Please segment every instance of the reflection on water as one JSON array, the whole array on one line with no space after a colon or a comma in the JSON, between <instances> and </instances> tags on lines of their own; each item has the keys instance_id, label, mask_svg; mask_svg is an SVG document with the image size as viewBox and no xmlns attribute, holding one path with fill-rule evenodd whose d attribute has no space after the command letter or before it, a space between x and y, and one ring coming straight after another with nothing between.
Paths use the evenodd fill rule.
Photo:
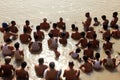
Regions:
<instances>
[{"instance_id":1,"label":"reflection on water","mask_svg":"<svg viewBox=\"0 0 120 80\"><path fill-rule=\"evenodd\" d=\"M35 30L35 26L41 22L44 17L48 17L48 22L54 23L52 22L57 22L60 16L61 17L62 16L67 25L67 29L70 33L70 26L73 22L74 23L78 26L80 31L83 31L81 22L85 20L84 13L89 11L90 12L92 17L97 16L100 21L101 21L101 15L105 14L111 21L112 17L112 12L117 11L120 13L120 8L119 10L120 4L120 0L108 0L110 1L104 0L16 0L18 1L13 0L7 1L9 0L1 0L0 3L0 22L1 24L4 20L5 21L9 23L11 20L15 20L19 27L20 32L18 33L22 33L22 26L24 25L24 21L27 19L31 21L31 25L33 25L32 30L33 28L33 33ZM72 40L70 37L68 40L68 45L65 47L59 44L58 52L59 50L61 54L60 59L56 61L55 58L54 52L49 50L47 44L48 35L47 35L49 31L47 32L45 32L45 40L43 40L43 50L40 54L36 55L33 55L29 52L28 47L27 45L21 45L21 48L24 49L25 57L25 61L29 62L28 63L28 67L30 68L27 68L29 72L30 76L30 80L43 80L36 77L34 70L34 65L38 63L37 62L38 58L42 57L45 58L45 64L47 64L51 61L54 61L56 64L56 68L58 69L62 68L63 71L66 67L67 69L67 64L69 60L73 60L68 54L68 53L76 48L75 45L77 42ZM110 80L119 80L120 68L119 66L117 72L110 72L106 70L104 70L100 72L93 71L91 74L87 75L82 72L80 76L81 80L106 80L106 78ZM116 53L116 51L119 51L120 41L116 40L113 39L112 42L115 42L114 46L114 52L113 57ZM105 55L101 47L99 51L96 51L101 53L101 59L106 56ZM79 62L75 61L75 68L79 68L80 64L81 65ZM98 40L99 38L101 42L100 46L102 47L103 40L102 42L101 38L101 34L98 35ZM2 57L0 54L1 63L3 63L4 62ZM101 27L96 27L95 29L98 33L98 29ZM17 65L14 63L14 59L12 59L12 64ZM84 51L81 51L80 56L82 56L82 52ZM117 23L120 24L120 21ZM1 38L1 42L3 41ZM0 35L2 35L1 32ZM120 19L120 14L119 17Z\"/></svg>"}]
</instances>

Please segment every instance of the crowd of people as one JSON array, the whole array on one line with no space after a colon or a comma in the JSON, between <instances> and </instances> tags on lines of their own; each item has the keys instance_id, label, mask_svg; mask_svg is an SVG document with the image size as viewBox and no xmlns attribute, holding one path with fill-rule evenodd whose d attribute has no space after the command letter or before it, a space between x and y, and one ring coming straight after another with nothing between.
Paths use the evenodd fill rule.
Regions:
<instances>
[{"instance_id":1,"label":"crowd of people","mask_svg":"<svg viewBox=\"0 0 120 80\"><path fill-rule=\"evenodd\" d=\"M77 69L74 68L74 62L69 60L68 65L68 69L65 69L63 73L63 78L64 76L66 80L79 80L80 76L80 70L86 73L89 73L93 71L93 69L97 70L101 70L103 65L106 69L110 70L114 70L120 63L120 61L117 62L116 58L113 58L112 54L113 48L113 43L111 42L111 38L118 40L120 39L120 32L118 24L117 25L118 19L118 12L113 12L113 18L109 26L109 21L106 17L106 15L102 15L101 18L103 21L103 23L99 23L101 22L96 18L98 17L94 17L94 21L93 25L91 24L92 20L92 19L89 12L88 12L86 13L85 14L86 19L83 23L82 21L83 26L83 30L84 31L80 32L78 26L77 28L75 24L71 24L71 28L72 34L67 31L66 23L64 22L62 17L59 18L59 22L55 23L54 22L51 29L51 27L46 18L43 19L43 22L36 26L36 30L33 34L34 41L32 41L32 33L31 35L32 30L30 25L30 21L28 20L25 21L25 25L23 27L23 33L19 35L19 29L16 25L16 21L11 21L11 23L9 26L6 22L2 23L2 28L1 26L0 30L3 35L4 44L1 47L2 54L5 61L5 64L0 64L0 76L4 79L2 80L7 79L12 80L15 74L16 80L29 80L29 74L27 70L25 70L27 63L24 59L24 55L25 55L24 51L19 49L20 45L24 44L28 45L28 47L29 51L33 54L42 52L43 48L42 46L42 42L46 36L50 36L49 37L48 41L47 39L48 47L50 50L54 51L56 60L57 58L58 60L61 53L58 51L59 43L65 47L69 42L66 40L70 38L76 41L76 45L75 43L76 48L75 50L70 52L69 54L73 60L78 60L79 62L84 61L82 65ZM62 80L61 76L62 70L59 70L55 69L55 63L51 61L49 64L49 66L44 64L44 58L39 58L38 61L39 64L34 65L35 72L37 77L43 78L46 80ZM104 42L102 47L107 57L102 60L100 58L100 53L96 52L94 55L94 51L100 48L99 43L100 45L100 42L97 38L97 34L94 28L97 26L102 26L102 29L98 31L100 32L98 33L102 33L102 38ZM21 68L17 69L12 65L9 63L14 56L16 62L20 62L21 64ZM21 41L19 42L14 43L14 46L10 45L13 41L17 40L18 39ZM45 35L43 31L42 30L46 31L50 30L47 35ZM83 49L83 56L78 55Z\"/></svg>"}]
</instances>

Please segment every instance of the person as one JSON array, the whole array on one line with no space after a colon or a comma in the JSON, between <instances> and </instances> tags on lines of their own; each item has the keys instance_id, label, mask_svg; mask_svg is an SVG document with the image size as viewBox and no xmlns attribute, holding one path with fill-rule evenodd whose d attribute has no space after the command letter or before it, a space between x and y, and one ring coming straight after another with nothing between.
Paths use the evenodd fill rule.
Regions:
<instances>
[{"instance_id":1,"label":"person","mask_svg":"<svg viewBox=\"0 0 120 80\"><path fill-rule=\"evenodd\" d=\"M108 50L112 51L113 47L113 43L111 42L110 41L110 37L106 37L106 41L107 42L103 43L103 48L105 51Z\"/></svg>"},{"instance_id":2,"label":"person","mask_svg":"<svg viewBox=\"0 0 120 80\"><path fill-rule=\"evenodd\" d=\"M92 46L91 43L88 43L87 46L88 47L84 49L83 54L87 56L88 58L93 59L94 57L94 52L91 46Z\"/></svg>"},{"instance_id":3,"label":"person","mask_svg":"<svg viewBox=\"0 0 120 80\"><path fill-rule=\"evenodd\" d=\"M82 33L78 32L78 27L76 27L75 30L76 31L71 34L71 38L75 40L79 40L81 38L81 34Z\"/></svg>"},{"instance_id":4,"label":"person","mask_svg":"<svg viewBox=\"0 0 120 80\"><path fill-rule=\"evenodd\" d=\"M3 35L4 42L6 42L6 40L9 40L8 43L11 43L12 41L17 39L18 38L18 34L10 32L9 28L5 28Z\"/></svg>"},{"instance_id":5,"label":"person","mask_svg":"<svg viewBox=\"0 0 120 80\"><path fill-rule=\"evenodd\" d=\"M96 53L95 55L95 59L93 61L92 59L93 67L95 70L101 70L102 68L102 60L99 60L100 56L100 53Z\"/></svg>"},{"instance_id":6,"label":"person","mask_svg":"<svg viewBox=\"0 0 120 80\"><path fill-rule=\"evenodd\" d=\"M5 21L4 23L3 21L2 26L0 29L0 30L2 33L6 30L5 29L9 27L9 26Z\"/></svg>"},{"instance_id":7,"label":"person","mask_svg":"<svg viewBox=\"0 0 120 80\"><path fill-rule=\"evenodd\" d=\"M111 36L116 39L119 39L120 37L120 31L118 25L115 25L114 28L114 30L112 30Z\"/></svg>"},{"instance_id":8,"label":"person","mask_svg":"<svg viewBox=\"0 0 120 80\"><path fill-rule=\"evenodd\" d=\"M56 50L58 47L58 40L54 38L52 33L47 34L49 35L50 39L48 39L48 47L52 50Z\"/></svg>"},{"instance_id":9,"label":"person","mask_svg":"<svg viewBox=\"0 0 120 80\"><path fill-rule=\"evenodd\" d=\"M16 22L15 21L11 21L11 26L9 26L9 30L13 33L17 33L18 32L18 28L16 26Z\"/></svg>"},{"instance_id":10,"label":"person","mask_svg":"<svg viewBox=\"0 0 120 80\"><path fill-rule=\"evenodd\" d=\"M68 39L69 37L69 32L67 32L65 27L62 27L62 32L59 32L59 37L62 37L62 35L60 34L64 33L65 34L65 38Z\"/></svg>"},{"instance_id":11,"label":"person","mask_svg":"<svg viewBox=\"0 0 120 80\"><path fill-rule=\"evenodd\" d=\"M13 49L14 51L14 47L9 44L10 43L5 43L5 44L1 46L2 54L4 57L7 56L11 56L11 58L14 54ZM5 41L8 42L10 40L6 41L8 40Z\"/></svg>"},{"instance_id":12,"label":"person","mask_svg":"<svg viewBox=\"0 0 120 80\"><path fill-rule=\"evenodd\" d=\"M53 23L53 29L51 29L49 33L52 33L53 35L53 37L59 37L60 30L58 29L57 28L57 24L55 23Z\"/></svg>"},{"instance_id":13,"label":"person","mask_svg":"<svg viewBox=\"0 0 120 80\"><path fill-rule=\"evenodd\" d=\"M87 18L85 22L82 22L83 26L84 26L84 30L85 32L88 31L89 28L91 24L92 18L90 17L90 13L88 12L86 13L85 14L86 18Z\"/></svg>"},{"instance_id":14,"label":"person","mask_svg":"<svg viewBox=\"0 0 120 80\"><path fill-rule=\"evenodd\" d=\"M77 47L80 43L81 44L81 48L83 48L83 49L87 47L87 43L88 43L87 39L85 37L85 32L81 32L81 38L77 44L76 45Z\"/></svg>"},{"instance_id":15,"label":"person","mask_svg":"<svg viewBox=\"0 0 120 80\"><path fill-rule=\"evenodd\" d=\"M99 47L99 42L100 44L99 40L95 39L97 38L97 34L94 34L93 36L93 40L89 41L91 44L92 49L98 49Z\"/></svg>"},{"instance_id":16,"label":"person","mask_svg":"<svg viewBox=\"0 0 120 80\"><path fill-rule=\"evenodd\" d=\"M48 67L48 66L44 64L44 58L39 58L38 61L39 64L37 64L34 66L35 72L38 77L43 77L44 72Z\"/></svg>"},{"instance_id":17,"label":"person","mask_svg":"<svg viewBox=\"0 0 120 80\"><path fill-rule=\"evenodd\" d=\"M103 24L103 28L106 27L108 28L109 21L106 17L106 15L102 15L101 17L103 21L102 26Z\"/></svg>"},{"instance_id":18,"label":"person","mask_svg":"<svg viewBox=\"0 0 120 80\"><path fill-rule=\"evenodd\" d=\"M29 44L29 48L30 52L37 52L42 51L42 44L39 40L38 42L38 36L36 36L38 35L34 36L35 41L34 42L30 42Z\"/></svg>"},{"instance_id":19,"label":"person","mask_svg":"<svg viewBox=\"0 0 120 80\"><path fill-rule=\"evenodd\" d=\"M93 27L89 27L89 29L86 33L86 38L91 39L93 39L93 35L96 34L96 30L95 32Z\"/></svg>"},{"instance_id":20,"label":"person","mask_svg":"<svg viewBox=\"0 0 120 80\"><path fill-rule=\"evenodd\" d=\"M28 19L27 21L26 19L25 24L23 28L23 32L25 28L26 29L26 33L31 34L32 29L31 29L30 25L30 21Z\"/></svg>"},{"instance_id":21,"label":"person","mask_svg":"<svg viewBox=\"0 0 120 80\"><path fill-rule=\"evenodd\" d=\"M117 25L118 19L117 15L118 17L118 12L113 12L113 18L111 22L110 23L110 27L113 28Z\"/></svg>"},{"instance_id":22,"label":"person","mask_svg":"<svg viewBox=\"0 0 120 80\"><path fill-rule=\"evenodd\" d=\"M59 39L59 43L63 45L64 46L68 45L67 44L67 40L65 36L67 34L65 33L61 33L61 38Z\"/></svg>"},{"instance_id":23,"label":"person","mask_svg":"<svg viewBox=\"0 0 120 80\"><path fill-rule=\"evenodd\" d=\"M97 18L98 17L94 17L94 21L93 26L99 26L100 24L100 23Z\"/></svg>"},{"instance_id":24,"label":"person","mask_svg":"<svg viewBox=\"0 0 120 80\"><path fill-rule=\"evenodd\" d=\"M65 80L81 80L79 78L80 74L80 70L74 69L74 65L73 61L70 61L68 64L69 68L64 70L63 77L65 77Z\"/></svg>"},{"instance_id":25,"label":"person","mask_svg":"<svg viewBox=\"0 0 120 80\"><path fill-rule=\"evenodd\" d=\"M38 40L41 41L43 40L45 36L43 31L41 31L40 26L36 26L36 32L33 33L34 37L37 36L38 36Z\"/></svg>"},{"instance_id":26,"label":"person","mask_svg":"<svg viewBox=\"0 0 120 80\"><path fill-rule=\"evenodd\" d=\"M71 26L71 30L74 31L75 31L75 27L76 29L75 24L72 24Z\"/></svg>"},{"instance_id":27,"label":"person","mask_svg":"<svg viewBox=\"0 0 120 80\"><path fill-rule=\"evenodd\" d=\"M25 70L25 68L27 65L27 63L25 61L21 63L21 68L16 69L16 80L29 80L29 75L28 71Z\"/></svg>"},{"instance_id":28,"label":"person","mask_svg":"<svg viewBox=\"0 0 120 80\"><path fill-rule=\"evenodd\" d=\"M57 22L57 27L61 29L63 28L61 27L65 27L66 29L66 25L64 21L63 23L63 18L61 16L59 19L59 22Z\"/></svg>"},{"instance_id":29,"label":"person","mask_svg":"<svg viewBox=\"0 0 120 80\"><path fill-rule=\"evenodd\" d=\"M44 76L45 80L60 80L61 70L59 71L55 69L55 63L54 62L50 62L49 64L49 68L46 69L44 73Z\"/></svg>"},{"instance_id":30,"label":"person","mask_svg":"<svg viewBox=\"0 0 120 80\"><path fill-rule=\"evenodd\" d=\"M88 73L92 72L93 71L93 67L91 62L89 61L87 56L83 56L84 63L80 66L80 68L83 72Z\"/></svg>"},{"instance_id":31,"label":"person","mask_svg":"<svg viewBox=\"0 0 120 80\"><path fill-rule=\"evenodd\" d=\"M116 62L116 59L114 57L113 59L109 50L106 50L105 52L107 57L103 59L103 65L104 65L106 69L110 70L114 70L120 63L120 60L117 64Z\"/></svg>"},{"instance_id":32,"label":"person","mask_svg":"<svg viewBox=\"0 0 120 80\"><path fill-rule=\"evenodd\" d=\"M20 45L19 41L18 43L17 41L14 45L14 46L16 49L14 52L14 54L16 62L19 61L23 61L24 59L24 55L23 50L21 50L19 49Z\"/></svg>"},{"instance_id":33,"label":"person","mask_svg":"<svg viewBox=\"0 0 120 80\"><path fill-rule=\"evenodd\" d=\"M1 69L2 75L3 80L12 80L14 76L15 68L14 69L13 65L9 64L11 61L11 57L10 56L6 56L4 60L5 60L5 64L1 65Z\"/></svg>"},{"instance_id":34,"label":"person","mask_svg":"<svg viewBox=\"0 0 120 80\"><path fill-rule=\"evenodd\" d=\"M79 62L81 59L80 57L79 59L79 54L81 50L79 47L77 48L76 49L76 50L69 53L69 54L73 59L77 59Z\"/></svg>"},{"instance_id":35,"label":"person","mask_svg":"<svg viewBox=\"0 0 120 80\"><path fill-rule=\"evenodd\" d=\"M30 42L32 38L31 38L30 34L27 33L27 29L25 27L24 29L24 33L22 34L20 34L20 39L21 43L26 44L28 44Z\"/></svg>"},{"instance_id":36,"label":"person","mask_svg":"<svg viewBox=\"0 0 120 80\"><path fill-rule=\"evenodd\" d=\"M47 18L44 18L42 23L40 23L40 28L44 30L48 30L50 28L50 24L47 22Z\"/></svg>"}]
</instances>

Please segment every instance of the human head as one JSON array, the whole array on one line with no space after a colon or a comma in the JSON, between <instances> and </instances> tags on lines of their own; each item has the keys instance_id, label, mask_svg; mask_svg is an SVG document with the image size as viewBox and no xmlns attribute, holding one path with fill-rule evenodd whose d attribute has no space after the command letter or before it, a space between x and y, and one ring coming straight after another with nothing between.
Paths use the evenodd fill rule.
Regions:
<instances>
[{"instance_id":1,"label":"human head","mask_svg":"<svg viewBox=\"0 0 120 80\"><path fill-rule=\"evenodd\" d=\"M10 63L11 59L11 57L10 56L6 56L5 59L5 63L8 64Z\"/></svg>"},{"instance_id":2,"label":"human head","mask_svg":"<svg viewBox=\"0 0 120 80\"><path fill-rule=\"evenodd\" d=\"M23 68L24 69L27 65L27 63L25 61L21 63L21 68Z\"/></svg>"},{"instance_id":3,"label":"human head","mask_svg":"<svg viewBox=\"0 0 120 80\"><path fill-rule=\"evenodd\" d=\"M56 29L57 25L56 23L53 23L53 28Z\"/></svg>"},{"instance_id":4,"label":"human head","mask_svg":"<svg viewBox=\"0 0 120 80\"><path fill-rule=\"evenodd\" d=\"M113 12L113 17L117 17L118 13L119 12Z\"/></svg>"},{"instance_id":5,"label":"human head","mask_svg":"<svg viewBox=\"0 0 120 80\"><path fill-rule=\"evenodd\" d=\"M27 20L25 21L26 25L29 25L31 23L29 22L31 21Z\"/></svg>"},{"instance_id":6,"label":"human head","mask_svg":"<svg viewBox=\"0 0 120 80\"><path fill-rule=\"evenodd\" d=\"M53 34L51 33L48 34L50 38L53 38Z\"/></svg>"},{"instance_id":7,"label":"human head","mask_svg":"<svg viewBox=\"0 0 120 80\"><path fill-rule=\"evenodd\" d=\"M15 21L11 21L11 23L13 26L17 24L16 23Z\"/></svg>"},{"instance_id":8,"label":"human head","mask_svg":"<svg viewBox=\"0 0 120 80\"><path fill-rule=\"evenodd\" d=\"M94 20L95 22L98 21L97 17L94 17Z\"/></svg>"},{"instance_id":9,"label":"human head","mask_svg":"<svg viewBox=\"0 0 120 80\"><path fill-rule=\"evenodd\" d=\"M88 61L88 57L85 55L84 54L83 59L86 63Z\"/></svg>"},{"instance_id":10,"label":"human head","mask_svg":"<svg viewBox=\"0 0 120 80\"><path fill-rule=\"evenodd\" d=\"M19 44L20 46L19 42L16 42L14 45L15 48L18 49L19 49Z\"/></svg>"},{"instance_id":11,"label":"human head","mask_svg":"<svg viewBox=\"0 0 120 80\"><path fill-rule=\"evenodd\" d=\"M69 61L68 65L69 65L70 68L73 68L74 66L74 62L73 61Z\"/></svg>"},{"instance_id":12,"label":"human head","mask_svg":"<svg viewBox=\"0 0 120 80\"><path fill-rule=\"evenodd\" d=\"M110 40L110 36L108 36L105 38L108 43Z\"/></svg>"},{"instance_id":13,"label":"human head","mask_svg":"<svg viewBox=\"0 0 120 80\"><path fill-rule=\"evenodd\" d=\"M53 68L54 70L55 64L54 62L50 62L49 65L49 66L52 70Z\"/></svg>"},{"instance_id":14,"label":"human head","mask_svg":"<svg viewBox=\"0 0 120 80\"><path fill-rule=\"evenodd\" d=\"M96 59L99 59L100 57L100 53L96 53L95 56Z\"/></svg>"},{"instance_id":15,"label":"human head","mask_svg":"<svg viewBox=\"0 0 120 80\"><path fill-rule=\"evenodd\" d=\"M61 35L62 38L65 37L66 33L62 32Z\"/></svg>"},{"instance_id":16,"label":"human head","mask_svg":"<svg viewBox=\"0 0 120 80\"><path fill-rule=\"evenodd\" d=\"M59 19L61 23L63 20L63 18L61 17Z\"/></svg>"},{"instance_id":17,"label":"human head","mask_svg":"<svg viewBox=\"0 0 120 80\"><path fill-rule=\"evenodd\" d=\"M85 14L86 17L90 17L90 13L88 12L86 13Z\"/></svg>"},{"instance_id":18,"label":"human head","mask_svg":"<svg viewBox=\"0 0 120 80\"><path fill-rule=\"evenodd\" d=\"M43 21L46 22L47 20L47 18L44 18Z\"/></svg>"},{"instance_id":19,"label":"human head","mask_svg":"<svg viewBox=\"0 0 120 80\"><path fill-rule=\"evenodd\" d=\"M38 60L39 64L43 64L44 62L44 58L39 58Z\"/></svg>"},{"instance_id":20,"label":"human head","mask_svg":"<svg viewBox=\"0 0 120 80\"><path fill-rule=\"evenodd\" d=\"M84 38L85 36L85 32L81 32L81 37Z\"/></svg>"},{"instance_id":21,"label":"human head","mask_svg":"<svg viewBox=\"0 0 120 80\"><path fill-rule=\"evenodd\" d=\"M72 30L75 30L75 24L72 24L71 26Z\"/></svg>"},{"instance_id":22,"label":"human head","mask_svg":"<svg viewBox=\"0 0 120 80\"><path fill-rule=\"evenodd\" d=\"M76 49L76 53L79 53L81 50L79 47Z\"/></svg>"},{"instance_id":23,"label":"human head","mask_svg":"<svg viewBox=\"0 0 120 80\"><path fill-rule=\"evenodd\" d=\"M36 30L39 31L40 30L40 26L38 26L40 25L36 26Z\"/></svg>"},{"instance_id":24,"label":"human head","mask_svg":"<svg viewBox=\"0 0 120 80\"><path fill-rule=\"evenodd\" d=\"M75 31L78 31L78 27L77 28L76 26Z\"/></svg>"},{"instance_id":25,"label":"human head","mask_svg":"<svg viewBox=\"0 0 120 80\"><path fill-rule=\"evenodd\" d=\"M104 15L103 15L100 17L104 20L106 20L106 16Z\"/></svg>"},{"instance_id":26,"label":"human head","mask_svg":"<svg viewBox=\"0 0 120 80\"><path fill-rule=\"evenodd\" d=\"M2 28L7 28L8 26L9 25L5 22L2 23Z\"/></svg>"},{"instance_id":27,"label":"human head","mask_svg":"<svg viewBox=\"0 0 120 80\"><path fill-rule=\"evenodd\" d=\"M111 55L110 51L108 50L105 51L106 55L110 57Z\"/></svg>"},{"instance_id":28,"label":"human head","mask_svg":"<svg viewBox=\"0 0 120 80\"><path fill-rule=\"evenodd\" d=\"M89 47L90 49L92 45L89 41L87 44L88 49Z\"/></svg>"}]
</instances>

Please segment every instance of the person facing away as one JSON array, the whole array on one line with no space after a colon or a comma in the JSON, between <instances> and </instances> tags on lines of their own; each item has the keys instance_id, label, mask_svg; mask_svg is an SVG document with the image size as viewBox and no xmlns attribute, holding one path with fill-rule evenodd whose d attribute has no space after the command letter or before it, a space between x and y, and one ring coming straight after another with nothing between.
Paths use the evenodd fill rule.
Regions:
<instances>
[{"instance_id":1,"label":"person facing away","mask_svg":"<svg viewBox=\"0 0 120 80\"><path fill-rule=\"evenodd\" d=\"M44 64L44 58L39 58L38 61L39 64L37 64L34 66L35 72L38 77L43 77L44 72L48 67L48 66Z\"/></svg>"},{"instance_id":2,"label":"person facing away","mask_svg":"<svg viewBox=\"0 0 120 80\"><path fill-rule=\"evenodd\" d=\"M26 62L22 62L21 64L21 68L17 69L16 70L16 80L29 80L29 75L28 71L25 70L25 68L27 65L27 63Z\"/></svg>"},{"instance_id":3,"label":"person facing away","mask_svg":"<svg viewBox=\"0 0 120 80\"><path fill-rule=\"evenodd\" d=\"M17 29L16 22L15 21L11 21L11 26L9 26L10 31L13 33L17 33L18 31L18 27Z\"/></svg>"},{"instance_id":4,"label":"person facing away","mask_svg":"<svg viewBox=\"0 0 120 80\"><path fill-rule=\"evenodd\" d=\"M111 22L110 21L110 26L111 28L115 28L115 26L116 26L118 21L118 17L116 16L118 16L118 12L113 12L113 18Z\"/></svg>"},{"instance_id":5,"label":"person facing away","mask_svg":"<svg viewBox=\"0 0 120 80\"><path fill-rule=\"evenodd\" d=\"M92 72L93 71L93 67L91 62L89 61L87 56L83 56L84 63L80 66L80 68L83 72L88 73Z\"/></svg>"},{"instance_id":6,"label":"person facing away","mask_svg":"<svg viewBox=\"0 0 120 80\"><path fill-rule=\"evenodd\" d=\"M41 31L40 26L36 26L36 32L33 33L34 37L37 36L38 36L38 40L42 41L43 40L45 36L43 31Z\"/></svg>"},{"instance_id":7,"label":"person facing away","mask_svg":"<svg viewBox=\"0 0 120 80\"><path fill-rule=\"evenodd\" d=\"M68 69L65 69L63 75L64 78L65 76L65 80L81 80L79 78L80 74L80 70L74 69L74 65L73 61L70 61L68 64Z\"/></svg>"},{"instance_id":8,"label":"person facing away","mask_svg":"<svg viewBox=\"0 0 120 80\"><path fill-rule=\"evenodd\" d=\"M106 26L108 28L109 21L106 17L106 15L102 15L101 17L103 21L102 26L103 24L103 28Z\"/></svg>"},{"instance_id":9,"label":"person facing away","mask_svg":"<svg viewBox=\"0 0 120 80\"><path fill-rule=\"evenodd\" d=\"M13 76L14 78L15 67L14 69L13 65L9 64L11 61L11 57L7 56L5 58L5 64L1 65L1 69L2 75L3 80L5 79L6 80L6 79L9 80L7 79L12 80Z\"/></svg>"},{"instance_id":10,"label":"person facing away","mask_svg":"<svg viewBox=\"0 0 120 80\"><path fill-rule=\"evenodd\" d=\"M61 29L63 28L61 27L66 27L66 25L64 21L63 23L63 18L61 16L59 19L59 22L57 22L57 27Z\"/></svg>"},{"instance_id":11,"label":"person facing away","mask_svg":"<svg viewBox=\"0 0 120 80\"><path fill-rule=\"evenodd\" d=\"M65 34L65 38L68 39L69 37L69 32L67 32L65 27L62 27L62 32L59 32L59 37L61 37L61 34L64 33Z\"/></svg>"},{"instance_id":12,"label":"person facing away","mask_svg":"<svg viewBox=\"0 0 120 80\"><path fill-rule=\"evenodd\" d=\"M78 30L78 27L76 27L75 30L76 31L71 34L71 38L75 40L79 40L81 38L81 34Z\"/></svg>"},{"instance_id":13,"label":"person facing away","mask_svg":"<svg viewBox=\"0 0 120 80\"><path fill-rule=\"evenodd\" d=\"M20 39L21 43L26 44L28 44L30 42L32 38L31 38L30 34L27 33L27 29L25 27L24 29L24 33L22 34L20 34Z\"/></svg>"},{"instance_id":14,"label":"person facing away","mask_svg":"<svg viewBox=\"0 0 120 80\"><path fill-rule=\"evenodd\" d=\"M44 75L45 80L60 80L61 70L59 71L55 69L55 63L54 62L50 62L49 64L49 68L45 70Z\"/></svg>"},{"instance_id":15,"label":"person facing away","mask_svg":"<svg viewBox=\"0 0 120 80\"><path fill-rule=\"evenodd\" d=\"M85 14L86 19L87 18L85 22L82 22L84 29L85 32L88 31L89 28L91 24L92 20L91 16L90 18L90 13L88 12L86 13Z\"/></svg>"},{"instance_id":16,"label":"person facing away","mask_svg":"<svg viewBox=\"0 0 120 80\"><path fill-rule=\"evenodd\" d=\"M61 33L61 38L59 39L59 43L63 45L64 46L68 45L67 44L67 38L65 37L66 33Z\"/></svg>"},{"instance_id":17,"label":"person facing away","mask_svg":"<svg viewBox=\"0 0 120 80\"><path fill-rule=\"evenodd\" d=\"M31 34L32 29L31 29L30 25L30 21L28 19L27 21L26 19L25 24L23 28L23 32L25 28L26 29L26 33Z\"/></svg>"},{"instance_id":18,"label":"person facing away","mask_svg":"<svg viewBox=\"0 0 120 80\"><path fill-rule=\"evenodd\" d=\"M40 23L40 28L44 30L48 30L50 28L50 24L47 22L47 18L44 18L42 23Z\"/></svg>"},{"instance_id":19,"label":"person facing away","mask_svg":"<svg viewBox=\"0 0 120 80\"><path fill-rule=\"evenodd\" d=\"M16 50L14 52L15 60L18 61L23 61L24 57L24 55L23 50L21 50L19 49L20 45L19 41L18 43L17 41L14 45L14 46Z\"/></svg>"},{"instance_id":20,"label":"person facing away","mask_svg":"<svg viewBox=\"0 0 120 80\"><path fill-rule=\"evenodd\" d=\"M99 26L100 24L100 23L97 18L98 17L94 17L94 22L93 26Z\"/></svg>"}]
</instances>

